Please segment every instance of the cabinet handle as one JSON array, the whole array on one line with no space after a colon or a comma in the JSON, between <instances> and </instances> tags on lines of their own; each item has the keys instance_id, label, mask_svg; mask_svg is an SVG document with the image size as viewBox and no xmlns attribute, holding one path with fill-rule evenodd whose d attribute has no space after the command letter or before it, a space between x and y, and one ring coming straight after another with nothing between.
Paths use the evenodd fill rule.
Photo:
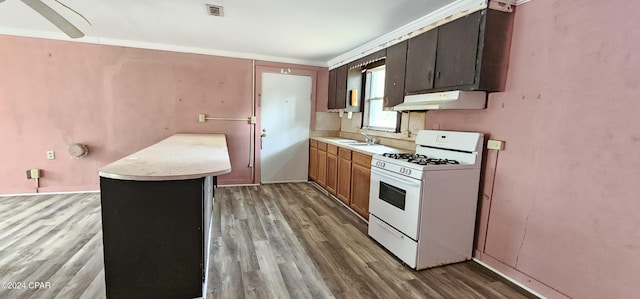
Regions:
<instances>
[{"instance_id":1,"label":"cabinet handle","mask_svg":"<svg viewBox=\"0 0 640 299\"><path fill-rule=\"evenodd\" d=\"M432 71L430 70L429 69L428 74L427 80L430 84L432 81Z\"/></svg>"},{"instance_id":2,"label":"cabinet handle","mask_svg":"<svg viewBox=\"0 0 640 299\"><path fill-rule=\"evenodd\" d=\"M403 235L395 231L396 230L392 228L381 222L377 222L376 220L376 224L377 224L381 227L388 231L388 232L401 239L405 238L404 237Z\"/></svg>"},{"instance_id":3,"label":"cabinet handle","mask_svg":"<svg viewBox=\"0 0 640 299\"><path fill-rule=\"evenodd\" d=\"M436 79L439 80L441 76L441 72L439 71L437 71L436 75Z\"/></svg>"}]
</instances>

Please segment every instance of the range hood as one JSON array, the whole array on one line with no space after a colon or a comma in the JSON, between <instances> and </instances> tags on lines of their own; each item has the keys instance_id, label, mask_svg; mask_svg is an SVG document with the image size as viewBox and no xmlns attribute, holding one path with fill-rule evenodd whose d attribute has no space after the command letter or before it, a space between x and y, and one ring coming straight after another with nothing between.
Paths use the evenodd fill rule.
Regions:
<instances>
[{"instance_id":1,"label":"range hood","mask_svg":"<svg viewBox=\"0 0 640 299\"><path fill-rule=\"evenodd\" d=\"M393 110L398 111L432 110L457 109L482 109L486 108L487 93L483 91L451 91L423 94L409 95L404 97L404 102L393 107Z\"/></svg>"}]
</instances>

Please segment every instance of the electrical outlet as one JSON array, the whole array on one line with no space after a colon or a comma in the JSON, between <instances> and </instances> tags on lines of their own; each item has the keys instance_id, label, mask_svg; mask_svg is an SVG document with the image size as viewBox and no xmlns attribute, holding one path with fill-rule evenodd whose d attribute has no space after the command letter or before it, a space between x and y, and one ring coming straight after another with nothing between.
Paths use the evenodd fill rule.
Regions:
<instances>
[{"instance_id":1,"label":"electrical outlet","mask_svg":"<svg viewBox=\"0 0 640 299\"><path fill-rule=\"evenodd\" d=\"M496 140L488 140L487 145L487 149L500 150L504 150L504 141Z\"/></svg>"},{"instance_id":2,"label":"electrical outlet","mask_svg":"<svg viewBox=\"0 0 640 299\"><path fill-rule=\"evenodd\" d=\"M26 171L27 180L28 179L39 179L41 175L41 170L39 169L30 169Z\"/></svg>"},{"instance_id":3,"label":"electrical outlet","mask_svg":"<svg viewBox=\"0 0 640 299\"><path fill-rule=\"evenodd\" d=\"M45 152L47 153L47 159L50 160L54 160L55 158L55 152L53 151L49 151Z\"/></svg>"},{"instance_id":4,"label":"electrical outlet","mask_svg":"<svg viewBox=\"0 0 640 299\"><path fill-rule=\"evenodd\" d=\"M198 120L200 123L204 123L206 120L206 115L204 114L199 114L198 119Z\"/></svg>"}]
</instances>

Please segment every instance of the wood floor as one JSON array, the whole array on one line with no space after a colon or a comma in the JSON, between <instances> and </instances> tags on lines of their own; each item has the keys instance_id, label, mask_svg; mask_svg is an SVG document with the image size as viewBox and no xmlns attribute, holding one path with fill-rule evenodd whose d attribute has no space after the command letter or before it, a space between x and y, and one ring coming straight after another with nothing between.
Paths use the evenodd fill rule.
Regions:
<instances>
[{"instance_id":1,"label":"wood floor","mask_svg":"<svg viewBox=\"0 0 640 299\"><path fill-rule=\"evenodd\" d=\"M11 197L0 197L0 298L105 298L102 246L101 219L99 194L46 195Z\"/></svg>"},{"instance_id":2,"label":"wood floor","mask_svg":"<svg viewBox=\"0 0 640 299\"><path fill-rule=\"evenodd\" d=\"M342 206L307 183L265 185L257 187L227 187L217 189L214 212L207 298L536 298L473 262L468 262L420 271L408 269L367 236L365 223ZM99 194L75 194L71 195L42 195L22 197L0 197L0 285L0 298L101 298L105 297ZM26 289L10 290L6 288L6 282L25 282ZM50 283L48 288L33 289L35 282Z\"/></svg>"}]
</instances>

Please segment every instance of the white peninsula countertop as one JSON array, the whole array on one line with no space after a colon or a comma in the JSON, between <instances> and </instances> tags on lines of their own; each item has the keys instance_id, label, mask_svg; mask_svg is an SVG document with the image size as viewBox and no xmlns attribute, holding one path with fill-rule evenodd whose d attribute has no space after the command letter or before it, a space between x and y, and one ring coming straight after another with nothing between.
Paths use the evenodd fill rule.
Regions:
<instances>
[{"instance_id":1,"label":"white peninsula countertop","mask_svg":"<svg viewBox=\"0 0 640 299\"><path fill-rule=\"evenodd\" d=\"M99 176L107 178L124 180L149 181L182 180L222 175L231 172L231 166L227 146L225 134L181 134L173 135L155 144L105 166L99 169Z\"/></svg>"}]
</instances>

